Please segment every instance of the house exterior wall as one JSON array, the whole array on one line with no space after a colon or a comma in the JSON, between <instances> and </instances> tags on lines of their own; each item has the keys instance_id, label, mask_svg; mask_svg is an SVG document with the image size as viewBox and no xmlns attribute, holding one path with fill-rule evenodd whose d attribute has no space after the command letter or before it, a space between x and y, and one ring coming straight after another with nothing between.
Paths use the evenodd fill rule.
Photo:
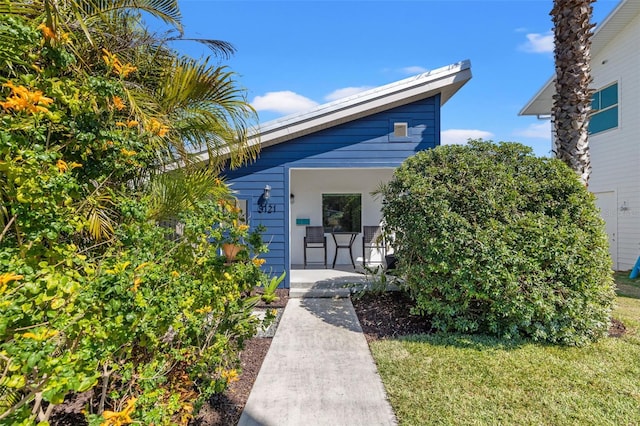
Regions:
<instances>
[{"instance_id":1,"label":"house exterior wall","mask_svg":"<svg viewBox=\"0 0 640 426\"><path fill-rule=\"evenodd\" d=\"M269 245L269 252L264 257L267 261L264 266L266 271L277 275L290 268L291 263L289 242L290 226L289 200L291 191L289 177L292 169L342 169L395 168L410 156L421 150L432 148L440 144L440 95L432 97L320 131L315 133L265 148L261 152L257 161L239 169L226 171L223 175L239 199L247 200L248 209L247 214L251 228L262 224L267 228L263 238ZM407 122L409 129L407 138L393 137L393 122ZM259 207L258 201L266 185L272 188L267 208ZM285 286L289 287L289 280L287 275Z\"/></svg>"},{"instance_id":2,"label":"house exterior wall","mask_svg":"<svg viewBox=\"0 0 640 426\"><path fill-rule=\"evenodd\" d=\"M610 243L615 245L613 252L618 254L613 266L615 270L627 270L632 268L640 254L640 167L638 163L640 159L640 53L638 49L640 42L640 16L636 16L599 54L592 57L593 88L597 90L618 81L619 116L617 128L590 135L590 146L592 169L589 188L596 196L600 195L615 198L617 208L603 215L608 222L609 233L615 232L614 236L610 236ZM621 210L623 203L628 208ZM616 233L615 228L614 222L618 223Z\"/></svg>"}]
</instances>

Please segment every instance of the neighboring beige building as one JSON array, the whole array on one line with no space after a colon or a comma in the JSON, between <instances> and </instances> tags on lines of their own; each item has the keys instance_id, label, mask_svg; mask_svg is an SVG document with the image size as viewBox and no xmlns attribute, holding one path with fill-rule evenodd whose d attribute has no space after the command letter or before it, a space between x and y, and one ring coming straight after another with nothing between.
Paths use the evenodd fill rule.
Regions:
<instances>
[{"instance_id":1,"label":"neighboring beige building","mask_svg":"<svg viewBox=\"0 0 640 426\"><path fill-rule=\"evenodd\" d=\"M596 196L606 222L614 270L630 270L640 255L640 0L623 0L595 30L592 42L592 87L595 91L591 118L589 139L592 167L589 188ZM553 76L528 103L521 111L520 115L550 116L552 104L552 97L555 92Z\"/></svg>"}]
</instances>

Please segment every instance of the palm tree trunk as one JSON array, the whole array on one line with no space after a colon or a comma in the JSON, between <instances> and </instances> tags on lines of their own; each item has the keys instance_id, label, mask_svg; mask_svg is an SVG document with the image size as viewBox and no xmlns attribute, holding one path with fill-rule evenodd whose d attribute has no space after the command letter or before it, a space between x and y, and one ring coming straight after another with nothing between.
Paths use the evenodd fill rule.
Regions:
<instances>
[{"instance_id":1,"label":"palm tree trunk","mask_svg":"<svg viewBox=\"0 0 640 426\"><path fill-rule=\"evenodd\" d=\"M556 77L554 101L552 109L552 122L555 130L554 149L555 156L569 165L578 175L583 183L587 186L591 170L588 140L588 127L591 105L592 91L589 87L591 80L590 58L591 38L593 25L591 21L593 10L592 3L596 0L555 0L551 14L554 25L555 51L554 49Z\"/></svg>"}]
</instances>

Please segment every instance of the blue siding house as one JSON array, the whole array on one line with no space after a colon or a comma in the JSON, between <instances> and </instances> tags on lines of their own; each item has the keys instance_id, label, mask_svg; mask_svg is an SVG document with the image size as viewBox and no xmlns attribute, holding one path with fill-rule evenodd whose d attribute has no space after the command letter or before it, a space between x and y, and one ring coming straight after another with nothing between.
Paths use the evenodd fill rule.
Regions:
<instances>
[{"instance_id":1,"label":"blue siding house","mask_svg":"<svg viewBox=\"0 0 640 426\"><path fill-rule=\"evenodd\" d=\"M440 108L471 78L470 61L463 61L316 107L309 111L285 117L262 125L252 137L252 141L261 145L259 157L255 162L237 169L224 171L223 175L234 191L251 227L263 225L267 228L264 237L269 247L264 267L267 272L278 274L303 265L303 241L307 225L326 226L330 217L337 217L344 222L346 213L340 211L340 195L348 195L347 199L357 201L357 220L347 226L355 227L353 236L352 257L348 250L337 250L333 238L327 237L328 268L332 268L334 256L338 265L361 264L364 256L360 226L379 225L381 221L381 201L369 194L392 177L393 171L407 158L419 151L440 145ZM309 251L309 267L324 268L322 249ZM289 287L289 272L284 286Z\"/></svg>"}]
</instances>

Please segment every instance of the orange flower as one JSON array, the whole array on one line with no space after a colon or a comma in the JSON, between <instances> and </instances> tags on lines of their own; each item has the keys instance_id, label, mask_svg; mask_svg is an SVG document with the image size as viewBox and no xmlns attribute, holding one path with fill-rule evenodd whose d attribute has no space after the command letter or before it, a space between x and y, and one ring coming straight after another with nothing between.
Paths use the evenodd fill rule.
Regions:
<instances>
[{"instance_id":1,"label":"orange flower","mask_svg":"<svg viewBox=\"0 0 640 426\"><path fill-rule=\"evenodd\" d=\"M170 128L158 120L154 118L151 118L148 123L147 130L154 134L158 136L163 137L168 133L169 129Z\"/></svg>"},{"instance_id":2,"label":"orange flower","mask_svg":"<svg viewBox=\"0 0 640 426\"><path fill-rule=\"evenodd\" d=\"M262 265L266 262L266 260L261 258L254 258L253 260L252 258L252 263L256 266L260 267Z\"/></svg>"},{"instance_id":3,"label":"orange flower","mask_svg":"<svg viewBox=\"0 0 640 426\"><path fill-rule=\"evenodd\" d=\"M11 89L11 93L5 102L0 102L0 105L6 110L20 111L25 110L30 113L33 114L40 112L49 112L49 110L45 107L53 103L53 99L43 96L43 92L38 90L32 91L23 86L15 86L12 82L8 82L2 85Z\"/></svg>"},{"instance_id":4,"label":"orange flower","mask_svg":"<svg viewBox=\"0 0 640 426\"><path fill-rule=\"evenodd\" d=\"M122 148L121 151L122 154L129 157L133 156L137 154L136 151L128 150L124 148Z\"/></svg>"},{"instance_id":5,"label":"orange flower","mask_svg":"<svg viewBox=\"0 0 640 426\"><path fill-rule=\"evenodd\" d=\"M114 105L116 109L120 111L124 109L126 106L123 101L119 96L114 96L112 100Z\"/></svg>"},{"instance_id":6,"label":"orange flower","mask_svg":"<svg viewBox=\"0 0 640 426\"><path fill-rule=\"evenodd\" d=\"M44 23L42 23L36 28L41 30L43 35L47 40L56 39L56 35L55 32Z\"/></svg>"},{"instance_id":7,"label":"orange flower","mask_svg":"<svg viewBox=\"0 0 640 426\"><path fill-rule=\"evenodd\" d=\"M23 275L19 275L12 272L8 272L10 273L4 273L0 275L0 294L4 293L7 287L8 282L13 281L17 281L23 279L24 277Z\"/></svg>"},{"instance_id":8,"label":"orange flower","mask_svg":"<svg viewBox=\"0 0 640 426\"><path fill-rule=\"evenodd\" d=\"M123 65L117 57L106 49L102 49L103 53L103 59L105 63L108 67L113 68L121 77L125 78L131 73L137 70L138 68L129 63Z\"/></svg>"},{"instance_id":9,"label":"orange flower","mask_svg":"<svg viewBox=\"0 0 640 426\"><path fill-rule=\"evenodd\" d=\"M71 170L75 168L82 167L81 163L72 162L68 164L64 160L60 159L59 158L56 165L60 173L63 173L67 171L67 170Z\"/></svg>"},{"instance_id":10,"label":"orange flower","mask_svg":"<svg viewBox=\"0 0 640 426\"><path fill-rule=\"evenodd\" d=\"M130 128L133 127L138 126L139 124L139 122L135 120L129 120L126 125Z\"/></svg>"},{"instance_id":11,"label":"orange flower","mask_svg":"<svg viewBox=\"0 0 640 426\"><path fill-rule=\"evenodd\" d=\"M239 379L238 375L237 370L233 369L229 370L223 370L221 373L221 377L226 380L227 383L230 383L238 381Z\"/></svg>"},{"instance_id":12,"label":"orange flower","mask_svg":"<svg viewBox=\"0 0 640 426\"><path fill-rule=\"evenodd\" d=\"M60 173L64 173L67 169L68 171L68 166L66 162L64 160L60 159L57 162L57 167Z\"/></svg>"},{"instance_id":13,"label":"orange flower","mask_svg":"<svg viewBox=\"0 0 640 426\"><path fill-rule=\"evenodd\" d=\"M137 70L137 67L132 65L129 63L122 65L118 60L117 62L113 64L114 68L118 73L121 77L125 78L131 73Z\"/></svg>"},{"instance_id":14,"label":"orange flower","mask_svg":"<svg viewBox=\"0 0 640 426\"><path fill-rule=\"evenodd\" d=\"M141 282L141 278L139 277L137 277L134 279L134 283L132 289L130 289L134 292L137 292L140 284Z\"/></svg>"},{"instance_id":15,"label":"orange flower","mask_svg":"<svg viewBox=\"0 0 640 426\"><path fill-rule=\"evenodd\" d=\"M117 412L106 410L101 414L105 420L100 426L120 426L132 423L133 421L129 415L134 411L134 407L137 400L136 398L130 398L127 402L124 409L119 412Z\"/></svg>"}]
</instances>

